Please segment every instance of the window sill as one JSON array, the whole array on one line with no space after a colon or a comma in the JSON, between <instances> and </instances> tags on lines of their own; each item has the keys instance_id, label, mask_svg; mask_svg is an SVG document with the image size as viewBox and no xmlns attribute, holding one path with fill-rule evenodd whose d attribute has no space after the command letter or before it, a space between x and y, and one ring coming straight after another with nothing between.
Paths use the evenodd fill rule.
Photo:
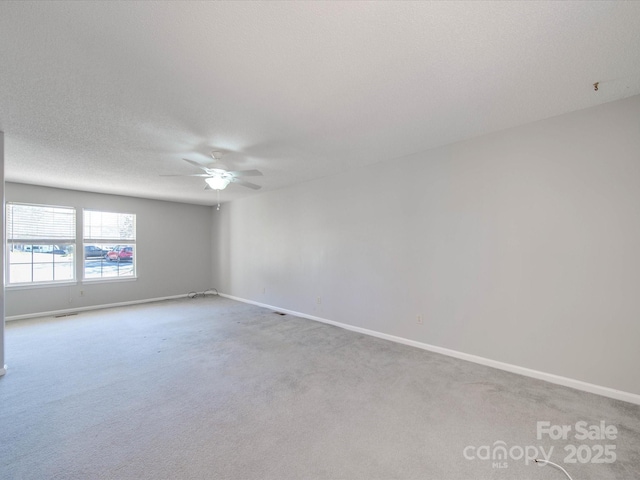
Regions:
<instances>
[{"instance_id":1,"label":"window sill","mask_svg":"<svg viewBox=\"0 0 640 480\"><path fill-rule=\"evenodd\" d=\"M47 282L14 284L10 284L6 285L6 290L20 290L35 289L46 288L65 287L78 285L78 282L74 280L74 281Z\"/></svg>"},{"instance_id":2,"label":"window sill","mask_svg":"<svg viewBox=\"0 0 640 480\"><path fill-rule=\"evenodd\" d=\"M128 277L110 278L82 279L82 284L91 284L108 283L131 282L137 281L137 276L135 277Z\"/></svg>"}]
</instances>

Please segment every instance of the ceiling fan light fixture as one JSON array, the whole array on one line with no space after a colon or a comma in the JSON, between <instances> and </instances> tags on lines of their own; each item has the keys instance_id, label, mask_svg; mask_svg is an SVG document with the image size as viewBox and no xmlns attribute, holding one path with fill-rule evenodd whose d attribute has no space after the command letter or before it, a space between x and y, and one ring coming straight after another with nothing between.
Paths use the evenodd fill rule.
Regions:
<instances>
[{"instance_id":1,"label":"ceiling fan light fixture","mask_svg":"<svg viewBox=\"0 0 640 480\"><path fill-rule=\"evenodd\" d=\"M261 186L246 181L243 177L263 176L261 171L255 169L236 171L230 171L220 164L211 164L206 166L194 161L187 159L182 159L186 162L200 169L204 173L183 175L169 174L160 176L176 176L197 177L204 178L206 183L205 190L214 190L218 191L223 190L232 182L237 185L249 188L257 191Z\"/></svg>"},{"instance_id":2,"label":"ceiling fan light fixture","mask_svg":"<svg viewBox=\"0 0 640 480\"><path fill-rule=\"evenodd\" d=\"M225 178L220 176L212 176L214 177L206 178L205 180L206 182L212 189L217 190L222 190L226 188L230 182L229 178Z\"/></svg>"}]
</instances>

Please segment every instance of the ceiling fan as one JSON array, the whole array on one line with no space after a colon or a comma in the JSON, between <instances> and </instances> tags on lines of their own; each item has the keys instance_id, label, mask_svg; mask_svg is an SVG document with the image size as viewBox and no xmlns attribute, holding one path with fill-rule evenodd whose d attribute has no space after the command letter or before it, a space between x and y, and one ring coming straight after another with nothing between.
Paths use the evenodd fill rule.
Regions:
<instances>
[{"instance_id":1,"label":"ceiling fan","mask_svg":"<svg viewBox=\"0 0 640 480\"><path fill-rule=\"evenodd\" d=\"M215 190L219 191L224 189L231 183L233 183L256 190L261 188L261 186L245 181L240 177L262 176L262 173L258 170L228 171L225 166L218 162L221 156L220 152L214 151L210 154L215 162L205 166L197 162L183 158L184 161L203 170L204 173L182 175L178 174L160 175L163 176L176 176L199 177L204 178L206 183L205 190Z\"/></svg>"}]
</instances>

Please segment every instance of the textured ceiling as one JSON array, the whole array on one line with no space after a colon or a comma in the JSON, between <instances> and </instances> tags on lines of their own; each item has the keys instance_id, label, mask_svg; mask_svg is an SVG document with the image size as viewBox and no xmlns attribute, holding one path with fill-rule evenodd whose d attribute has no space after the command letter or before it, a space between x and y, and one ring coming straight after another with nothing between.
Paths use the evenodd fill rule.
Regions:
<instances>
[{"instance_id":1,"label":"textured ceiling","mask_svg":"<svg viewBox=\"0 0 640 480\"><path fill-rule=\"evenodd\" d=\"M203 204L216 203L215 193L205 190L202 178L160 177L164 173L196 173L181 157L206 163L211 149L225 150L224 164L233 169L260 169L265 176L251 179L269 190L340 172L358 181L358 168L401 157L441 145L630 96L640 93L640 2L108 2L1 2L0 7L0 129L5 132L5 176L10 181ZM225 201L257 193L232 183L220 196ZM591 85L600 81L598 93Z\"/></svg>"}]
</instances>

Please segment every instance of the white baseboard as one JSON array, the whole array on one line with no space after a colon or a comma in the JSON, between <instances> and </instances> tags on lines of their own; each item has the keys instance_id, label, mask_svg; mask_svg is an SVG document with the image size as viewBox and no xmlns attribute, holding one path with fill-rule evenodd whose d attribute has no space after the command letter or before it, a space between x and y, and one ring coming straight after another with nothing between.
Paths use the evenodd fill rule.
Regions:
<instances>
[{"instance_id":1,"label":"white baseboard","mask_svg":"<svg viewBox=\"0 0 640 480\"><path fill-rule=\"evenodd\" d=\"M293 315L299 317L332 325L356 332L437 353L467 361L537 379L591 393L635 404L640 405L640 395L561 376L531 369L449 349L375 331L338 322L258 302L222 293L218 293L220 296L246 303Z\"/></svg>"},{"instance_id":2,"label":"white baseboard","mask_svg":"<svg viewBox=\"0 0 640 480\"><path fill-rule=\"evenodd\" d=\"M7 369L7 365L4 365L4 367L0 367L0 376L2 376L6 374Z\"/></svg>"},{"instance_id":3,"label":"white baseboard","mask_svg":"<svg viewBox=\"0 0 640 480\"><path fill-rule=\"evenodd\" d=\"M5 318L6 321L10 321L33 318L45 317L70 314L79 312L131 305L149 303L158 301L182 298L186 297L188 294L181 294L170 296L146 299L130 301L99 305L79 307L54 311L42 312L10 316Z\"/></svg>"}]
</instances>

